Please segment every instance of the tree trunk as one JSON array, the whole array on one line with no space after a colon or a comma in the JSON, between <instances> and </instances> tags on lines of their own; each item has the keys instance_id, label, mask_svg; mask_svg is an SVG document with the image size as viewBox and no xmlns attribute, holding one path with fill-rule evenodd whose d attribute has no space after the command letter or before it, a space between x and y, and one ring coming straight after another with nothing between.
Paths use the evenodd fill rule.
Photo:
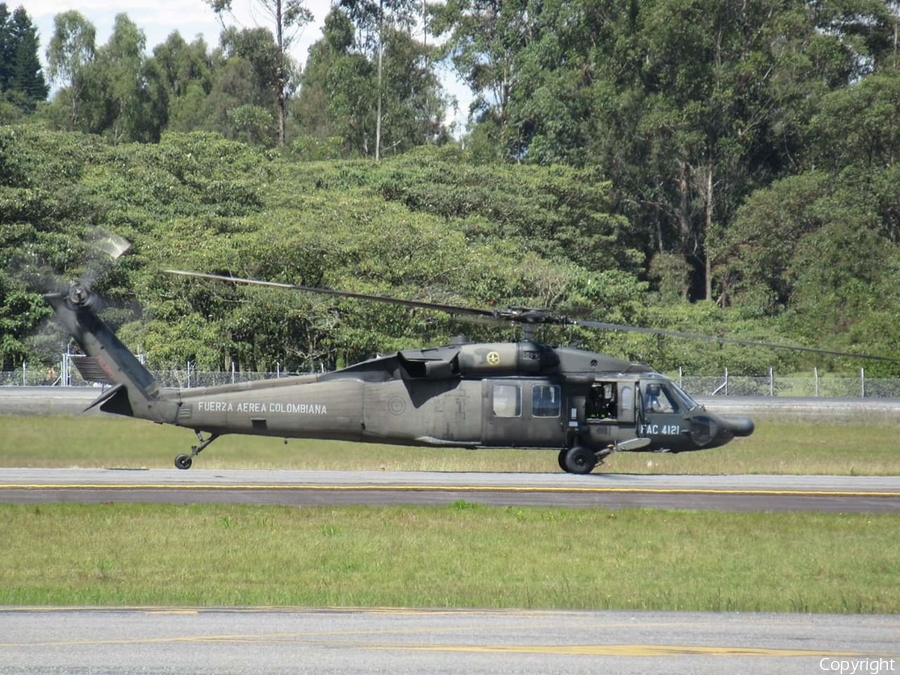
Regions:
<instances>
[{"instance_id":1,"label":"tree trunk","mask_svg":"<svg viewBox=\"0 0 900 675\"><path fill-rule=\"evenodd\" d=\"M382 83L383 61L383 0L379 1L379 26L378 49L378 95L377 106L376 129L375 152L375 157L376 163L380 158L381 130L382 118Z\"/></svg>"},{"instance_id":2,"label":"tree trunk","mask_svg":"<svg viewBox=\"0 0 900 675\"><path fill-rule=\"evenodd\" d=\"M689 206L689 196L688 192L689 184L689 164L685 161L680 159L679 166L678 187L680 199L677 215L679 234L679 242L682 255L687 259L688 253L688 242L690 235L690 220L688 212ZM690 294L690 282L682 289L682 296L687 300Z\"/></svg>"},{"instance_id":3,"label":"tree trunk","mask_svg":"<svg viewBox=\"0 0 900 675\"><path fill-rule=\"evenodd\" d=\"M704 241L705 269L705 293L707 302L712 300L712 285L711 258L709 250L709 239L712 228L713 200L713 173L712 162L710 162L707 173L706 190L706 211Z\"/></svg>"},{"instance_id":4,"label":"tree trunk","mask_svg":"<svg viewBox=\"0 0 900 675\"><path fill-rule=\"evenodd\" d=\"M279 52L277 70L276 75L278 119L278 142L280 148L285 146L285 112L286 107L285 86L283 30L282 0L276 0L275 6L276 39Z\"/></svg>"}]
</instances>

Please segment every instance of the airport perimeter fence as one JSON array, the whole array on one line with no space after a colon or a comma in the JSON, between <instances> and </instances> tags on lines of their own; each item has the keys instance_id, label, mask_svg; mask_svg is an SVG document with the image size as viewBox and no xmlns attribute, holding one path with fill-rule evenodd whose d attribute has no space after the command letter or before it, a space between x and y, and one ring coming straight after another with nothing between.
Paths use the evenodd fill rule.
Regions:
<instances>
[{"instance_id":1,"label":"airport perimeter fence","mask_svg":"<svg viewBox=\"0 0 900 675\"><path fill-rule=\"evenodd\" d=\"M285 371L279 368L273 372L251 372L234 369L230 371L198 371L189 363L185 369L178 368L158 370L149 369L161 388L195 388L280 378L303 374ZM102 386L84 380L79 371L65 359L56 367L39 369L29 368L27 364L17 371L0 371L0 386L48 386L65 387Z\"/></svg>"},{"instance_id":2,"label":"airport perimeter fence","mask_svg":"<svg viewBox=\"0 0 900 675\"><path fill-rule=\"evenodd\" d=\"M900 379L869 378L863 369L853 376L822 375L815 370L807 376L795 375L781 377L771 370L764 376L732 376L725 370L721 375L707 376L686 375L680 368L678 372L666 374L692 396L803 397L842 398L900 398ZM277 369L273 372L249 372L233 369L225 372L198 371L189 363L185 368L150 371L163 388L190 388L212 386L280 378L301 374ZM0 371L0 386L89 386L65 356L58 367L33 369L26 366L16 371Z\"/></svg>"}]
</instances>

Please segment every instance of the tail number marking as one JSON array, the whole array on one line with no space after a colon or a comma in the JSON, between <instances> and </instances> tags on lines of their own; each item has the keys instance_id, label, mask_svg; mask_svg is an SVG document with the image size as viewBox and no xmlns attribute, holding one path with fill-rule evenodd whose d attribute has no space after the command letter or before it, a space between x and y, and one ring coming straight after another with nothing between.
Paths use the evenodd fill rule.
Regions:
<instances>
[{"instance_id":1,"label":"tail number marking","mask_svg":"<svg viewBox=\"0 0 900 675\"><path fill-rule=\"evenodd\" d=\"M665 435L672 436L681 434L681 427L677 425L641 424L641 433L644 435Z\"/></svg>"}]
</instances>

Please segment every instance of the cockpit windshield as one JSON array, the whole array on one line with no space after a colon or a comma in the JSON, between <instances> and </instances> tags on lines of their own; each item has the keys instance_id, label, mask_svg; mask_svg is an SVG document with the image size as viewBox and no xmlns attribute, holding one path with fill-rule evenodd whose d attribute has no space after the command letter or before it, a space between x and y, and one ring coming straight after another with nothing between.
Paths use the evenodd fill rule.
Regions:
<instances>
[{"instance_id":1,"label":"cockpit windshield","mask_svg":"<svg viewBox=\"0 0 900 675\"><path fill-rule=\"evenodd\" d=\"M682 409L686 412L694 409L700 407L689 395L674 382L670 381L667 385L673 396L677 398Z\"/></svg>"}]
</instances>

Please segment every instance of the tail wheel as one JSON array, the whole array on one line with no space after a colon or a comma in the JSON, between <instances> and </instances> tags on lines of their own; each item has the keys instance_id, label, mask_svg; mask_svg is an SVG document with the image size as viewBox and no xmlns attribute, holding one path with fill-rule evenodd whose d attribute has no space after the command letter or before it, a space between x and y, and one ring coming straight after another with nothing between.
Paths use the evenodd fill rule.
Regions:
<instances>
[{"instance_id":1,"label":"tail wheel","mask_svg":"<svg viewBox=\"0 0 900 675\"><path fill-rule=\"evenodd\" d=\"M560 457L561 461L560 463L567 472L580 475L589 474L596 466L596 457L592 451L582 446L574 446L561 453Z\"/></svg>"}]
</instances>

